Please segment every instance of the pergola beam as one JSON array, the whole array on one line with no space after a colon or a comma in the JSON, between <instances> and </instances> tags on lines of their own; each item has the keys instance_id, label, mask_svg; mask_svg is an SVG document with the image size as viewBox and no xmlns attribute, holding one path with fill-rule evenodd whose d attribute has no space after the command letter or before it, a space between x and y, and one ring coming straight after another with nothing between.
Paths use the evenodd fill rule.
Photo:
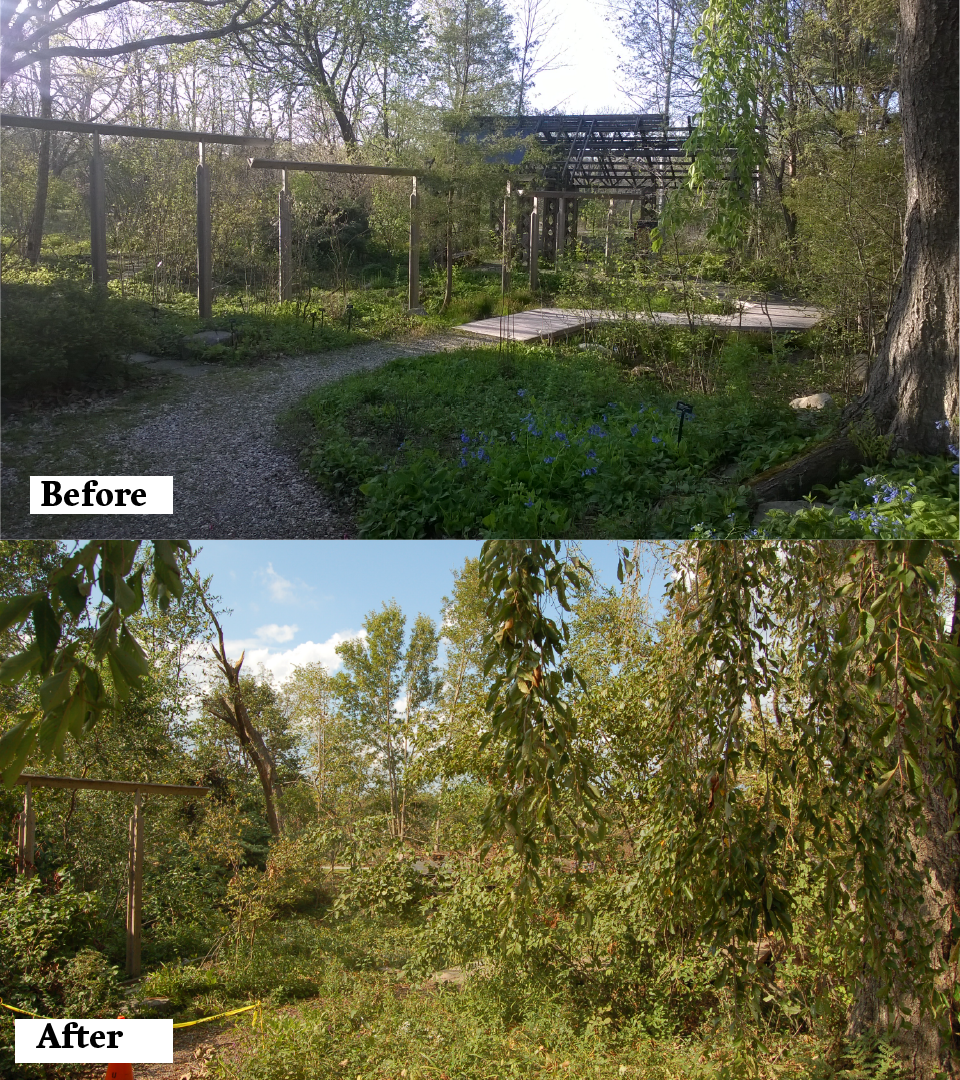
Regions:
<instances>
[{"instance_id":1,"label":"pergola beam","mask_svg":"<svg viewBox=\"0 0 960 1080\"><path fill-rule=\"evenodd\" d=\"M632 191L627 190L601 191L590 191L530 190L524 189L517 192L520 196L550 199L577 200L590 199L613 199L619 201L632 201L640 197L644 192L639 189Z\"/></svg>"},{"instance_id":2,"label":"pergola beam","mask_svg":"<svg viewBox=\"0 0 960 1080\"><path fill-rule=\"evenodd\" d=\"M213 788L196 785L182 785L162 784L130 781L96 780L72 777L22 773L14 785L31 785L35 787L45 787L84 790L114 791L175 796L208 792Z\"/></svg>"},{"instance_id":3,"label":"pergola beam","mask_svg":"<svg viewBox=\"0 0 960 1080\"><path fill-rule=\"evenodd\" d=\"M276 159L249 158L250 168L286 171L308 171L352 174L417 177L422 176L424 171L394 167L326 162L289 161Z\"/></svg>"},{"instance_id":4,"label":"pergola beam","mask_svg":"<svg viewBox=\"0 0 960 1080\"><path fill-rule=\"evenodd\" d=\"M75 121L57 118L41 118L2 113L0 117L0 126L112 136L124 136L182 141L186 142L249 146L270 146L274 140L266 137L228 135L215 133Z\"/></svg>"},{"instance_id":5,"label":"pergola beam","mask_svg":"<svg viewBox=\"0 0 960 1080\"><path fill-rule=\"evenodd\" d=\"M420 237L418 179L423 171L394 167L324 162L311 162L250 158L249 168L279 170L282 175L282 188L279 199L278 228L280 271L280 300L292 299L290 255L292 244L290 202L287 178L288 171L323 172L329 173L410 177L413 183L409 206L408 293L408 311L419 311L419 259Z\"/></svg>"}]
</instances>

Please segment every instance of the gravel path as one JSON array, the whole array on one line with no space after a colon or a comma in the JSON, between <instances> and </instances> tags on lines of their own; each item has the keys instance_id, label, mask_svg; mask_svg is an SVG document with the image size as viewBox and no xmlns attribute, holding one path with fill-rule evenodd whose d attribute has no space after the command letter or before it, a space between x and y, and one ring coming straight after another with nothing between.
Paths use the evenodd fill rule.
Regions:
<instances>
[{"instance_id":1,"label":"gravel path","mask_svg":"<svg viewBox=\"0 0 960 1080\"><path fill-rule=\"evenodd\" d=\"M0 534L4 538L48 537L119 538L169 537L200 538L351 538L355 528L300 467L293 451L284 447L277 426L278 416L315 388L357 371L371 370L399 357L447 351L473 343L450 333L415 339L367 343L321 354L272 361L253 368L192 367L161 387L6 420L3 432L2 515ZM174 479L174 515L29 515L29 475L172 475Z\"/></svg>"}]
</instances>

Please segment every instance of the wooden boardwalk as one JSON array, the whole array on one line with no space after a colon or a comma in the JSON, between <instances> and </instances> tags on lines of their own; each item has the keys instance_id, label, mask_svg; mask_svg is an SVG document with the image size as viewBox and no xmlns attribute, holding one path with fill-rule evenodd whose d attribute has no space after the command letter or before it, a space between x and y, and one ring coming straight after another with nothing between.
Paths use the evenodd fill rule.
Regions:
<instances>
[{"instance_id":1,"label":"wooden boardwalk","mask_svg":"<svg viewBox=\"0 0 960 1080\"><path fill-rule=\"evenodd\" d=\"M531 341L536 340L551 341L606 322L634 320L656 325L675 326L713 326L720 329L767 332L805 331L816 325L824 315L823 310L815 307L781 302L741 302L737 312L729 315L702 314L689 317L684 313L615 312L610 310L540 308L509 315L480 320L456 327L460 331L497 340Z\"/></svg>"}]
</instances>

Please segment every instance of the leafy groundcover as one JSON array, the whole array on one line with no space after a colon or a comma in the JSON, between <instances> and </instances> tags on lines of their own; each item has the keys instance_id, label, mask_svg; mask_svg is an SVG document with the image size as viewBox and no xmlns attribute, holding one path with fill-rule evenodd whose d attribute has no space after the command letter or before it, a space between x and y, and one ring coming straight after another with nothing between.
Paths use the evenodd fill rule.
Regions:
<instances>
[{"instance_id":1,"label":"leafy groundcover","mask_svg":"<svg viewBox=\"0 0 960 1080\"><path fill-rule=\"evenodd\" d=\"M397 360L373 373L355 375L312 394L306 402L317 432L309 466L320 484L356 509L361 536L386 538L553 535L683 537L695 530L716 533L746 532L752 528L749 494L739 482L829 435L830 418L795 412L784 402L751 399L745 392L683 396L694 412L686 417L680 442L676 394L668 397L660 384L630 376L622 366L590 349L512 346L509 350L470 348L438 355ZM830 535L876 535L874 514L853 521L846 512L805 526ZM955 488L947 462L935 462L941 471L921 508L928 519L942 514L938 500ZM929 467L915 462L906 465L923 488ZM850 510L860 507L855 496L846 492ZM901 500L897 508L908 514L914 511ZM865 507L874 492L862 488Z\"/></svg>"}]
</instances>

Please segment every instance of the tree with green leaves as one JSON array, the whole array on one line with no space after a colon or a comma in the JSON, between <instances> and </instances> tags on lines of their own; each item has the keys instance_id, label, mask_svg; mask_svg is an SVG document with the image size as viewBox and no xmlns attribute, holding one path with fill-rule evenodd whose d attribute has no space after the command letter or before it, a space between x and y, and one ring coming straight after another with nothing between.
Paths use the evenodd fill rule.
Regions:
<instances>
[{"instance_id":1,"label":"tree with green leaves","mask_svg":"<svg viewBox=\"0 0 960 1080\"><path fill-rule=\"evenodd\" d=\"M0 740L0 778L6 786L15 783L25 762L36 748L45 759L60 752L68 734L79 740L93 728L105 711L128 699L132 689L149 670L148 658L127 625L129 617L141 611L147 597L163 611L184 592L178 553L191 551L187 541L153 540L151 560L137 564L140 541L91 541L60 559L41 586L7 599L0 610L0 632L22 627L18 650L0 662L0 682L15 684L37 679L37 704L27 707ZM76 632L81 620L87 616L91 595L100 597L94 626L88 635ZM109 687L103 676L109 671Z\"/></svg>"},{"instance_id":2,"label":"tree with green leaves","mask_svg":"<svg viewBox=\"0 0 960 1080\"><path fill-rule=\"evenodd\" d=\"M889 1023L909 1047L918 1077L931 1080L951 1067L950 1028L960 949L960 853L958 803L960 769L960 550L956 543L900 542L784 545L732 542L690 543L677 551L667 622L651 655L646 696L656 713L655 723L634 731L634 752L647 758L642 827L629 889L646 892L675 924L691 926L720 959L720 980L730 984L749 1018L777 995L761 957L764 945L793 937L795 899L789 866L801 862L817 888L812 897L839 947L841 968L858 987L850 1030ZM554 826L561 779L585 768L569 751L579 731L575 711L556 699L578 676L562 671L568 630L544 619L544 605L551 600L566 608L566 587L579 570L552 546L490 541L481 558L500 624L487 662L507 662L507 675L491 691L489 733L508 734L500 769L501 787L488 815L491 831L511 836L520 856L535 869L538 843ZM742 1043L744 1068L752 1058Z\"/></svg>"},{"instance_id":3,"label":"tree with green leaves","mask_svg":"<svg viewBox=\"0 0 960 1080\"><path fill-rule=\"evenodd\" d=\"M343 670L333 677L333 689L340 703L340 709L351 725L353 740L366 760L366 770L372 782L385 787L389 803L391 834L402 841L406 827L406 809L411 766L416 752L416 729L432 705L436 692L434 665L437 653L437 631L431 619L419 615L405 646L405 617L395 602L383 605L382 610L369 613L362 622L365 635L339 644L336 651L343 661Z\"/></svg>"},{"instance_id":4,"label":"tree with green leaves","mask_svg":"<svg viewBox=\"0 0 960 1080\"><path fill-rule=\"evenodd\" d=\"M899 94L907 200L900 286L889 312L886 331L864 395L847 405L845 423L872 423L901 450L941 455L956 438L960 395L956 359L960 343L960 310L955 283L960 272L957 188L960 181L957 125L952 120L960 106L960 20L950 0L900 0ZM791 6L769 0L710 0L704 11L695 52L700 64L701 115L690 146L698 152L689 180L696 192L719 191L717 229L728 240L743 236L754 176L777 168L771 144L779 136L781 164L797 160L798 94L802 91L815 107L804 121L809 127L829 122L830 109L822 107L826 63L811 64L803 79L792 31L797 28ZM778 498L814 483L833 484L845 460L857 460L855 448L846 437L820 446L763 488L763 498ZM828 35L834 66L851 67L849 79L839 76L838 99L872 96L877 74L857 59L865 52L862 39L832 32ZM897 87L890 62L887 92L871 105L880 117L865 117L857 127L882 123ZM789 235L793 232L790 207L782 199ZM811 38L809 15L798 39ZM848 24L853 13L844 11L838 24ZM785 191L782 170L778 173L781 193Z\"/></svg>"}]
</instances>

